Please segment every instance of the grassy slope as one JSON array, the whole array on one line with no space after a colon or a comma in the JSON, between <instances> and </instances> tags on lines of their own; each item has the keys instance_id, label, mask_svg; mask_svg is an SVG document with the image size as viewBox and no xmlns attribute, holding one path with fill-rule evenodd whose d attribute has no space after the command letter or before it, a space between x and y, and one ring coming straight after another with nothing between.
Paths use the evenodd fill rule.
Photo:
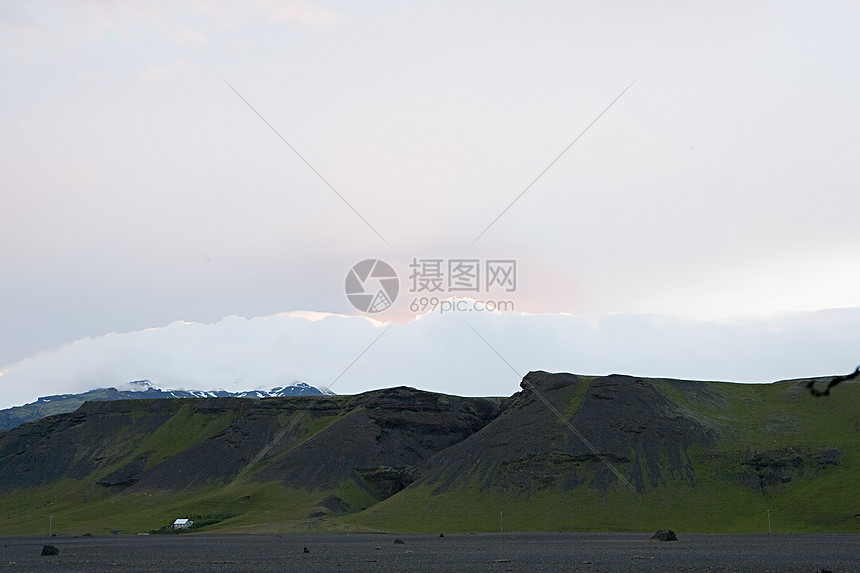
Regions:
<instances>
[{"instance_id":1,"label":"grassy slope","mask_svg":"<svg viewBox=\"0 0 860 573\"><path fill-rule=\"evenodd\" d=\"M142 453L151 452L147 464L148 468L227 428L237 418L234 412L194 413L195 403L190 401L182 406L152 433L134 432L134 420L145 415L145 400L141 409L130 417L114 414L109 415L118 420L114 440L107 451L100 449L96 455L108 456L112 460L81 480L64 480L44 486L15 491L0 498L0 535L33 535L49 533L49 516L53 516L53 533L74 534L94 534L150 532L168 524L178 517L191 517L197 521L217 521L206 530L242 531L255 532L345 528L333 522L330 509L318 505L319 501L329 495L337 495L353 510L364 509L378 500L349 481L330 491L315 491L287 488L278 483L219 483L205 488L187 491L167 491L123 492L112 495L108 489L94 484L100 477L120 468ZM295 439L280 455L300 444L335 421L339 416L309 417L300 411L278 415L278 424L283 428L300 417L309 430ZM92 447L82 444L79 451L86 455L95 455ZM317 519L306 519L312 513L327 514ZM83 436L86 442L93 436Z\"/></svg>"},{"instance_id":2,"label":"grassy slope","mask_svg":"<svg viewBox=\"0 0 860 573\"><path fill-rule=\"evenodd\" d=\"M203 529L236 532L258 532L271 531L309 530L313 523L317 528L338 529L331 518L303 519L315 509L320 496L328 493L286 488L277 483L259 484L241 484L228 489L220 486L186 492L151 491L122 494L85 501L77 483L63 482L49 487L35 488L0 499L0 535L33 535L48 534L49 516L53 514L53 532L65 535L124 533L131 534L156 530L181 517L190 517L196 521L214 520L218 523Z\"/></svg>"},{"instance_id":3,"label":"grassy slope","mask_svg":"<svg viewBox=\"0 0 860 573\"><path fill-rule=\"evenodd\" d=\"M167 457L225 428L234 419L229 415L193 414L182 407L159 430L144 436L129 434L115 463L80 481L66 480L0 497L0 535L47 534L49 515L53 515L54 533L73 534L135 533L157 529L182 516L215 522L206 531L241 532L331 530L382 530L408 532L498 531L501 523L505 530L564 531L648 531L663 527L690 532L767 532L767 509L771 509L773 532L829 531L860 532L860 494L860 384L840 385L829 398L815 399L789 382L766 385L707 383L718 400L699 400L665 381L660 387L686 409L688 414L727 430L725 439L707 451L692 450L690 454L696 466L697 484L694 488L677 481L639 494L618 485L606 495L586 486L569 491L544 490L526 497L507 492L480 489L476 484L434 496L432 484L417 484L380 503L350 480L327 492L290 489L276 483L241 482L229 487L219 483L199 490L128 492L111 495L107 489L87 484L145 451L154 451L150 463ZM843 452L840 466L807 473L763 496L735 482L733 475L750 452L737 444L748 443L751 450L836 447ZM334 493L354 509L369 507L364 512L336 518L319 501ZM329 425L335 418L313 419L302 441ZM581 405L582 392L577 392L563 410L569 416ZM286 415L279 422L283 428L291 419Z\"/></svg>"},{"instance_id":4,"label":"grassy slope","mask_svg":"<svg viewBox=\"0 0 860 573\"><path fill-rule=\"evenodd\" d=\"M689 532L762 533L768 530L767 512L770 508L773 533L817 531L860 532L860 486L860 386L844 384L828 398L814 398L791 382L762 385L707 383L717 396L725 398L725 402L687 400L685 393L664 382L660 387L698 418L723 425L728 434L714 449L690 451L698 475L695 488L677 481L658 487L649 487L643 495L618 485L606 496L587 486L571 490L544 490L527 498L504 492L481 491L476 481L469 487L434 496L432 484L417 484L361 513L343 518L346 523L374 528L410 532L459 531L499 531L500 519L505 530L568 531L647 531L668 527ZM841 465L813 472L809 470L786 485L775 486L765 496L735 482L734 475L752 452L796 448L814 452L823 447L837 447L843 452ZM568 414L577 408L582 395L576 394L564 411Z\"/></svg>"},{"instance_id":5,"label":"grassy slope","mask_svg":"<svg viewBox=\"0 0 860 573\"><path fill-rule=\"evenodd\" d=\"M83 436L82 440L88 442L77 451L82 455L100 455L112 460L81 480L64 480L44 486L19 490L0 498L0 534L44 534L49 515L54 515L55 531L67 531L72 523L76 532L104 533L119 529L124 530L148 519L148 508L160 508L179 495L161 492L134 495L111 495L108 489L93 484L100 477L120 468L143 452L152 452L148 463L152 465L224 429L233 421L234 417L231 413L211 414L194 414L191 404L183 406L153 433L143 434L132 430L135 419L145 415L144 409L130 417L117 414L111 416L118 420L113 443L105 450L92 445L100 441L94 436Z\"/></svg>"}]
</instances>

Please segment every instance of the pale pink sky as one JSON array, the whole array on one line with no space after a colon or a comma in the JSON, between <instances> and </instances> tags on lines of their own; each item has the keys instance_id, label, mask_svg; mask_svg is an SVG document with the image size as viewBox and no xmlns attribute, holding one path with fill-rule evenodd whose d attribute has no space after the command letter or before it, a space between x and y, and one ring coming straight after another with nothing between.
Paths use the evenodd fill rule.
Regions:
<instances>
[{"instance_id":1,"label":"pale pink sky","mask_svg":"<svg viewBox=\"0 0 860 573\"><path fill-rule=\"evenodd\" d=\"M8 385L19 361L49 355L81 338L162 328L176 321L216 325L226 316L263 317L297 311L358 314L343 294L343 280L351 264L374 256L390 261L404 280L412 257L517 259L516 311L582 317L594 326L607 316L659 316L697 324L756 323L758 345L781 317L824 309L860 307L860 234L857 230L860 174L860 78L852 73L859 48L860 11L850 2L501 3L198 2L0 2L0 298L0 383ZM796 371L824 373L853 369L860 342L849 337L839 357L811 355ZM467 246L632 81L636 83L468 250ZM225 84L225 79L372 225L373 231ZM67 387L132 375L91 362ZM772 356L752 350L734 376L756 380ZM560 353L557 362L521 341L534 355L525 370L569 364ZM404 291L395 308L375 318L406 320L409 299ZM606 359L599 369L638 370L624 356ZM35 394L53 387L45 374L29 380ZM308 375L277 362L270 370L299 378ZM659 328L648 336L669 345L673 332ZM806 349L785 344L782 353L792 359ZM697 375L720 377L718 367Z\"/></svg>"}]
</instances>

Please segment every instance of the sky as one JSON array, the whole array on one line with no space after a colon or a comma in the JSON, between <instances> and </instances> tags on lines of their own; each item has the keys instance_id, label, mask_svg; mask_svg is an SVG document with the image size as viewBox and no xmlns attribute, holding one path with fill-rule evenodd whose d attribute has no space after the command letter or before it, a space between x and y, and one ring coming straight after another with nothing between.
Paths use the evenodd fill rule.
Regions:
<instances>
[{"instance_id":1,"label":"sky","mask_svg":"<svg viewBox=\"0 0 860 573\"><path fill-rule=\"evenodd\" d=\"M759 382L849 372L860 362L860 162L860 76L853 72L860 49L860 8L849 2L426 2L9 2L0 0L0 405L24 404L40 396L148 379L163 387L239 390L272 387L300 380L344 394L397 385L468 395L510 395L529 370ZM387 262L399 279L395 302L377 313L355 307L346 293L351 267L370 258ZM356 284L372 295L382 284L372 276ZM513 280L487 284L500 264ZM477 269L476 286L451 270Z\"/></svg>"}]
</instances>

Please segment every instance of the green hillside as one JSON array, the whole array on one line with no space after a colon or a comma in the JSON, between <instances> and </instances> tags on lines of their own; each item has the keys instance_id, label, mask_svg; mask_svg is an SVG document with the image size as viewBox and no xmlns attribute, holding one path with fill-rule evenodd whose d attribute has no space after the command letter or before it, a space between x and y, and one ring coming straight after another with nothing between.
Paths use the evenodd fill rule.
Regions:
<instances>
[{"instance_id":1,"label":"green hillside","mask_svg":"<svg viewBox=\"0 0 860 573\"><path fill-rule=\"evenodd\" d=\"M825 397L811 397L803 380L757 385L632 378L624 376L590 377L532 372L523 380L523 391L509 398L464 398L397 388L352 396L298 397L253 400L236 398L89 402L74 413L49 417L0 434L0 535L45 534L51 522L56 534L155 532L179 517L192 517L199 531L244 532L372 530L407 532L549 531L649 531L664 527L687 532L756 533L772 532L860 532L860 383L846 381Z\"/></svg>"}]
</instances>

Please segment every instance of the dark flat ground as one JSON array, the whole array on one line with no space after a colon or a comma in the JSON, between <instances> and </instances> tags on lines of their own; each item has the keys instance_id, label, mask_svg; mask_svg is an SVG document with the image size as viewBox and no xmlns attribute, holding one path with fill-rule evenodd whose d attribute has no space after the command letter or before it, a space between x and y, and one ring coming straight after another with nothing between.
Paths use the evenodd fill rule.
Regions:
<instances>
[{"instance_id":1,"label":"dark flat ground","mask_svg":"<svg viewBox=\"0 0 860 573\"><path fill-rule=\"evenodd\" d=\"M0 571L41 572L155 572L170 571L279 572L310 572L321 571L442 573L446 571L529 572L569 571L584 572L726 572L731 571L780 572L815 572L821 568L835 572L860 572L860 535L818 534L775 535L686 535L679 532L679 542L648 542L649 534L617 534L607 533L555 534L528 533L436 535L330 534L232 535L176 535L28 538L0 538ZM43 543L57 546L60 555L41 557ZM393 543L399 537L405 544Z\"/></svg>"}]
</instances>

